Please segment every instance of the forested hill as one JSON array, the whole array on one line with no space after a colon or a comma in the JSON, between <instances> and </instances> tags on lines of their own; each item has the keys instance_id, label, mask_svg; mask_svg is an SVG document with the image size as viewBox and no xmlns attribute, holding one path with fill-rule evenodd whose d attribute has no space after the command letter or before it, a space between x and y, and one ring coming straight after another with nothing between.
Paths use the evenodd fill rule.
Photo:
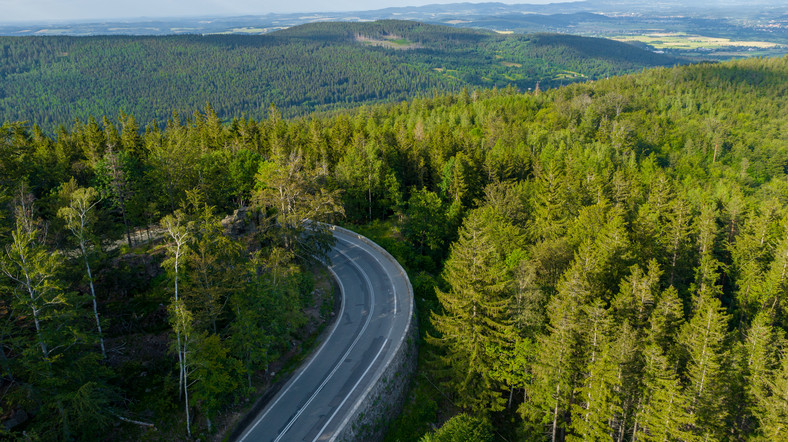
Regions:
<instances>
[{"instance_id":1,"label":"forested hill","mask_svg":"<svg viewBox=\"0 0 788 442\"><path fill-rule=\"evenodd\" d=\"M121 109L141 121L166 121L174 111L189 115L210 102L221 118L240 116L263 118L272 102L287 116L385 100L400 100L435 91L458 91L465 88L514 86L525 91L540 82L542 88L641 70L646 67L677 64L680 60L609 40L558 35L506 35L401 21L385 21L372 23L322 23L305 25L262 36L231 35L50 37L0 37L0 121L30 121L50 132L57 126L104 115L115 117Z\"/></svg>"},{"instance_id":2,"label":"forested hill","mask_svg":"<svg viewBox=\"0 0 788 442\"><path fill-rule=\"evenodd\" d=\"M444 435L472 422L478 442L491 440L490 418L506 440L635 440L727 441L784 439L788 378L788 57L663 68L535 93L519 93L513 89L466 91L288 121L275 112L263 120L238 119L223 125L212 109L161 126L89 121L48 136L19 123L0 126L0 391L0 439L67 440L177 440L188 432L204 441L254 393L281 355L290 353L317 299L306 263L328 244L319 229L306 229L302 219L343 222L375 239L407 267L426 338L412 399L390 439L411 442L455 413L466 412L423 441L468 439ZM244 205L242 221L257 224L254 236L227 235L220 219ZM142 243L131 232L165 232L158 242Z\"/></svg>"}]
</instances>

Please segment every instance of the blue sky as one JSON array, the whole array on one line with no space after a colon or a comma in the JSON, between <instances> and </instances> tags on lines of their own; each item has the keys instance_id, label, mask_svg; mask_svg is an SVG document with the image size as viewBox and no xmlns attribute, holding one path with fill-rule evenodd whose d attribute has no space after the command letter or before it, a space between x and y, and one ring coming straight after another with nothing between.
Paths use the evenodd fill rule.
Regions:
<instances>
[{"instance_id":1,"label":"blue sky","mask_svg":"<svg viewBox=\"0 0 788 442\"><path fill-rule=\"evenodd\" d=\"M314 0L174 0L0 0L0 22L41 21L116 19L147 17L168 17L214 15L260 15L268 13L297 12L314 12L368 10L397 6L415 6L428 4L461 2L465 0L379 0L374 2L359 0L336 0L329 2ZM526 1L494 0L504 3L527 3L532 4L557 3L570 0L530 0Z\"/></svg>"}]
</instances>

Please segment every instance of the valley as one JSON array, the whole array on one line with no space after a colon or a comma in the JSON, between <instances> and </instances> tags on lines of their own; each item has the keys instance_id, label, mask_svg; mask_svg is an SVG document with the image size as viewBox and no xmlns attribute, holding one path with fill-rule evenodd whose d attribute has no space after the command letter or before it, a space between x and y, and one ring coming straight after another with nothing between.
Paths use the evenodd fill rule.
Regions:
<instances>
[{"instance_id":1,"label":"valley","mask_svg":"<svg viewBox=\"0 0 788 442\"><path fill-rule=\"evenodd\" d=\"M49 134L57 127L104 116L117 121L120 111L146 124L153 120L164 125L174 114L189 116L209 103L223 121L239 118L266 118L272 105L286 117L304 116L314 112L331 112L364 104L392 102L430 94L495 87L534 90L538 82L542 89L640 71L645 68L685 63L689 60L661 54L610 40L551 34L499 34L493 32L394 20L369 23L318 23L303 25L260 36L234 35L46 37L0 37L0 119L33 123Z\"/></svg>"}]
</instances>

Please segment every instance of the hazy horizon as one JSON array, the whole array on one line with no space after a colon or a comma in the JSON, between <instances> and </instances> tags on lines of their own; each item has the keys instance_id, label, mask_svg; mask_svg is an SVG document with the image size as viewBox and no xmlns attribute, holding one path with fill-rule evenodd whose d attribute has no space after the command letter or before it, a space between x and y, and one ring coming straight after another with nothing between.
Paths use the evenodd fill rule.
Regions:
<instances>
[{"instance_id":1,"label":"hazy horizon","mask_svg":"<svg viewBox=\"0 0 788 442\"><path fill-rule=\"evenodd\" d=\"M0 23L83 22L114 20L151 20L173 18L216 17L226 17L250 15L370 11L395 7L414 7L439 4L464 3L456 0L387 0L373 5L361 0L341 0L330 5L314 0L296 0L274 4L257 2L250 0L174 0L167 2L152 0L139 0L133 3L124 3L118 4L97 0L0 0L0 8L4 13ZM522 1L500 0L488 2L484 1L466 3L494 3L536 5L573 2L579 0L534 0Z\"/></svg>"},{"instance_id":2,"label":"hazy horizon","mask_svg":"<svg viewBox=\"0 0 788 442\"><path fill-rule=\"evenodd\" d=\"M422 7L432 5L461 4L485 4L496 3L510 5L539 5L592 2L601 6L625 9L630 5L633 10L652 9L659 11L668 8L681 10L694 9L700 10L709 9L763 6L788 8L781 0L700 0L687 6L682 0L604 0L600 2L592 0L514 0L482 1L442 0L388 0L372 5L362 0L340 0L329 5L315 0L294 0L275 4L257 2L253 0L171 0L164 2L153 0L139 0L133 3L114 3L101 0L0 0L0 10L4 11L0 19L0 24L15 26L61 24L84 24L108 22L141 22L167 20L228 18L247 16L264 16L270 14L326 14L356 12L368 12L391 8Z\"/></svg>"}]
</instances>

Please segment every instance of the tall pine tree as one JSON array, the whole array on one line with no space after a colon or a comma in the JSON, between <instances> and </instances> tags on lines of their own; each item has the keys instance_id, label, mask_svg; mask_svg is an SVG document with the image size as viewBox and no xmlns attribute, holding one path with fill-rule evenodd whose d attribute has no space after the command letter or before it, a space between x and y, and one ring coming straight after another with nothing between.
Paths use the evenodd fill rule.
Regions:
<instances>
[{"instance_id":1,"label":"tall pine tree","mask_svg":"<svg viewBox=\"0 0 788 442\"><path fill-rule=\"evenodd\" d=\"M460 230L459 239L452 247L450 257L446 262L443 277L450 285L450 291L436 290L443 311L433 314L433 322L438 335L429 340L443 349L442 362L449 372L448 383L458 395L458 404L468 409L500 411L507 400L501 394L503 388L501 376L506 357L511 354L514 332L508 315L511 292L511 275L491 239L490 226L483 217L471 215Z\"/></svg>"}]
</instances>

